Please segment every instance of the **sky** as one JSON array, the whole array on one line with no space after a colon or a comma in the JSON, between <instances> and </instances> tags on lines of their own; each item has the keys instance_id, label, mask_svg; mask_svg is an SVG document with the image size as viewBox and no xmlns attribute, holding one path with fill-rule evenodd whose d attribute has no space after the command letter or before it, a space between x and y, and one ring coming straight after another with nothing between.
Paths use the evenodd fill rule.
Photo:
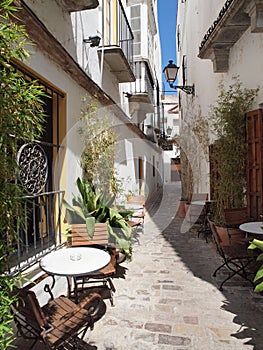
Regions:
<instances>
[{"instance_id":1,"label":"sky","mask_svg":"<svg viewBox=\"0 0 263 350\"><path fill-rule=\"evenodd\" d=\"M162 59L162 64L163 68L167 65L169 60L173 60L176 64L176 18L177 4L177 0L158 0L157 5L158 3L158 20L160 36L161 43ZM163 77L163 83L165 83L165 90L171 90Z\"/></svg>"}]
</instances>

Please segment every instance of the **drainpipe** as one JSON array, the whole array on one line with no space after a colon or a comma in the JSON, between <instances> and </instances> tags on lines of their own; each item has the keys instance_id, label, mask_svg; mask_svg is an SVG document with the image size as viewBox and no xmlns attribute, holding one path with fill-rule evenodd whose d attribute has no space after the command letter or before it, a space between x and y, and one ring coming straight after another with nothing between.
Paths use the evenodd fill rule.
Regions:
<instances>
[{"instance_id":1,"label":"drainpipe","mask_svg":"<svg viewBox=\"0 0 263 350\"><path fill-rule=\"evenodd\" d=\"M102 89L103 74L104 58L104 41L105 27L104 29L105 20L104 15L105 17L104 8L104 0L102 0L102 35L101 42L102 40L101 59L100 70L101 74L100 79L100 86Z\"/></svg>"}]
</instances>

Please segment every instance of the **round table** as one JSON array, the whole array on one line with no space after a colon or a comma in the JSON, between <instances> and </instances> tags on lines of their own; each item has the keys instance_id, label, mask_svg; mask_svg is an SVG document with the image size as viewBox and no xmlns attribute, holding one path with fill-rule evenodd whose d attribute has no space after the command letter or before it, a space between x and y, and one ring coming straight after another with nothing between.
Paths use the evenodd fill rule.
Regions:
<instances>
[{"instance_id":1,"label":"round table","mask_svg":"<svg viewBox=\"0 0 263 350\"><path fill-rule=\"evenodd\" d=\"M82 276L86 276L90 273L95 272L103 268L109 264L111 259L109 254L103 250L91 247L73 247L71 248L66 248L51 252L45 256L40 260L40 266L42 270L53 276L55 275L64 276L67 278L68 288L68 296L72 295L71 288L72 288L71 279L72 278L74 282L74 286L73 291L76 303L78 302L77 289L77 277ZM53 288L53 284L51 288Z\"/></svg>"},{"instance_id":2,"label":"round table","mask_svg":"<svg viewBox=\"0 0 263 350\"><path fill-rule=\"evenodd\" d=\"M250 222L244 223L239 226L239 229L248 233L259 235L263 235L263 222L261 221L258 221L254 222Z\"/></svg>"},{"instance_id":3,"label":"round table","mask_svg":"<svg viewBox=\"0 0 263 350\"><path fill-rule=\"evenodd\" d=\"M40 265L41 269L50 274L58 275L63 276L82 276L89 273L99 270L109 264L110 260L110 255L106 252L100 249L89 247L73 247L71 248L66 248L51 252L44 257L40 261Z\"/></svg>"}]
</instances>

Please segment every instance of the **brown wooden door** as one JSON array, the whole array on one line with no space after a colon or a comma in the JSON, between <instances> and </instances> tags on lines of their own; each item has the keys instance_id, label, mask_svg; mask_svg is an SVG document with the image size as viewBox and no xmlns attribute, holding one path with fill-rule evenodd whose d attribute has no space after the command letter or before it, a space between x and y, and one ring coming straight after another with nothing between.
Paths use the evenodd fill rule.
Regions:
<instances>
[{"instance_id":1,"label":"brown wooden door","mask_svg":"<svg viewBox=\"0 0 263 350\"><path fill-rule=\"evenodd\" d=\"M260 214L263 214L263 190L262 171L263 163L262 124L262 110L258 109L247 113L246 116L246 140L248 153L247 168L247 203L249 214L252 219L258 220Z\"/></svg>"}]
</instances>

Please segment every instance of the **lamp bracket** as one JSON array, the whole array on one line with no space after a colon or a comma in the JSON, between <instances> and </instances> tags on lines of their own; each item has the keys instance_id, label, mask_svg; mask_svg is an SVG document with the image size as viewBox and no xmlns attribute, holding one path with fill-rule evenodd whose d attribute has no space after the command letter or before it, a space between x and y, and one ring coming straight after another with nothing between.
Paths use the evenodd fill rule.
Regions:
<instances>
[{"instance_id":1,"label":"lamp bracket","mask_svg":"<svg viewBox=\"0 0 263 350\"><path fill-rule=\"evenodd\" d=\"M194 85L190 86L186 85L180 86L176 86L171 83L169 84L171 88L175 89L179 89L188 94L192 94L193 95L195 94L195 90Z\"/></svg>"}]
</instances>

